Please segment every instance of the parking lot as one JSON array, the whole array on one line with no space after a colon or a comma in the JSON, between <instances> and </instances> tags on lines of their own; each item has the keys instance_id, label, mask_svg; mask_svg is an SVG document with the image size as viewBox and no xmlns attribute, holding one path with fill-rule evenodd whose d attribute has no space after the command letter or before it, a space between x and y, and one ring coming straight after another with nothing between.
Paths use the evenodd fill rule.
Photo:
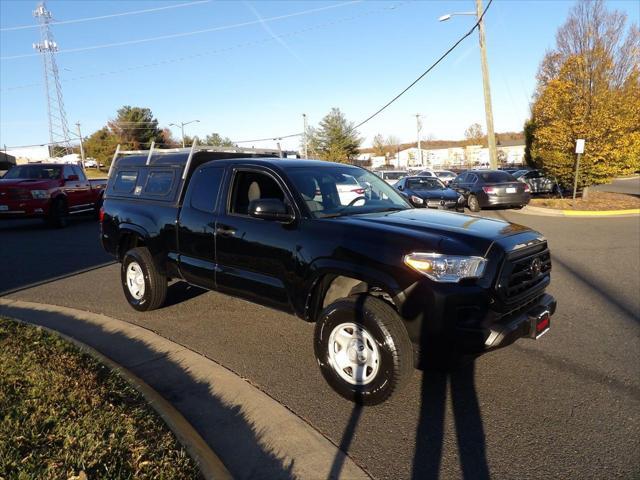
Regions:
<instances>
[{"instance_id":1,"label":"parking lot","mask_svg":"<svg viewBox=\"0 0 640 480\"><path fill-rule=\"evenodd\" d=\"M535 216L508 210L496 210L480 214L531 226L546 235L553 255L552 293L559 301L551 332L537 341L521 340L512 347L480 357L474 364L449 375L417 371L407 389L384 405L359 408L337 396L322 379L313 357L313 326L288 315L238 299L177 284L171 286L166 307L150 313L134 312L124 300L119 279L119 269L98 245L98 225L93 221L75 221L65 230L48 230L37 221L13 221L0 224L2 274L0 278L0 290L13 298L70 307L109 315L150 329L212 359L240 375L300 416L340 447L375 478L435 478L439 471L441 478L632 478L640 476L640 376L637 369L640 364L640 220L636 217L581 219ZM182 412L188 419L193 412Z\"/></svg>"}]
</instances>

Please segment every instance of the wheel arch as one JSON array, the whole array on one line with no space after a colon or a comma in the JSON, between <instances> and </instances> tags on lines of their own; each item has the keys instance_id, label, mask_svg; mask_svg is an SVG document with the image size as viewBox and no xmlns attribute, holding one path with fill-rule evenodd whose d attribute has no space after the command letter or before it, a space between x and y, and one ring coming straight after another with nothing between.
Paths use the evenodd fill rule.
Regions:
<instances>
[{"instance_id":1,"label":"wheel arch","mask_svg":"<svg viewBox=\"0 0 640 480\"><path fill-rule=\"evenodd\" d=\"M304 309L303 319L310 322L315 322L323 309L337 299L360 294L367 294L381 298L399 313L403 297L400 287L391 279L380 276L369 275L355 269L341 268L325 269L318 272L311 284Z\"/></svg>"}]
</instances>

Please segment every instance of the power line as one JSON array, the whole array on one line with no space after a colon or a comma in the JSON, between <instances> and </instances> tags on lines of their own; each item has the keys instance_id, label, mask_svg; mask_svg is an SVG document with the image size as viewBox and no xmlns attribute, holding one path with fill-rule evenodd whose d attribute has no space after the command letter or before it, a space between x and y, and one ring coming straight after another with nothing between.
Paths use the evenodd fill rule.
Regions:
<instances>
[{"instance_id":1,"label":"power line","mask_svg":"<svg viewBox=\"0 0 640 480\"><path fill-rule=\"evenodd\" d=\"M59 25L79 23L124 16L148 13L164 10L178 8L200 4L208 3L212 0L199 0L192 2L141 10L124 12L93 17L89 17L60 21L52 21L50 25ZM21 26L7 27L0 28L0 32L21 30L26 29L37 28L37 25L25 25Z\"/></svg>"},{"instance_id":2,"label":"power line","mask_svg":"<svg viewBox=\"0 0 640 480\"><path fill-rule=\"evenodd\" d=\"M397 100L416 84L430 72L460 44L464 40L472 34L479 25L494 0L489 0L487 5L482 14L472 28L457 41L441 56L418 77L403 90L383 106L374 113L352 128L352 131L360 127L375 117Z\"/></svg>"},{"instance_id":3,"label":"power line","mask_svg":"<svg viewBox=\"0 0 640 480\"><path fill-rule=\"evenodd\" d=\"M312 31L330 27L342 23L350 21L387 10L393 10L408 3L407 1L394 4L392 6L372 10L355 15L320 23L309 27L252 41L242 43L219 49L211 50L206 51L174 58L160 60L156 62L146 63L109 71L99 72L73 77L66 79L61 79L64 83L72 81L84 80L90 78L97 78L119 74L141 69L157 67L163 65L188 61L196 58L214 55L256 45L259 45L273 41L277 38L284 38L302 34ZM41 85L40 83L32 83L3 88L0 88L0 91L9 91L37 87Z\"/></svg>"},{"instance_id":4,"label":"power line","mask_svg":"<svg viewBox=\"0 0 640 480\"><path fill-rule=\"evenodd\" d=\"M255 20L219 26L211 28L147 38L85 47L81 47L73 49L60 50L58 53L71 53L115 47L151 42L156 41L183 37L243 27L252 25L295 17L346 6L361 2L363 0L352 0L352 1L305 10L288 14L264 18L261 20ZM30 57L38 54L23 54L19 55L0 57L0 60L11 60Z\"/></svg>"}]
</instances>

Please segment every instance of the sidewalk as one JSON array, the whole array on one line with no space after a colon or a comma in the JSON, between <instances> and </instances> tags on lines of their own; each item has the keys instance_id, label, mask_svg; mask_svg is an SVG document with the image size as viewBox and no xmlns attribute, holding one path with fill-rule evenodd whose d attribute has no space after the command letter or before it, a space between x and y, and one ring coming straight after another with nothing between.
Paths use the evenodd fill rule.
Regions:
<instances>
[{"instance_id":1,"label":"sidewalk","mask_svg":"<svg viewBox=\"0 0 640 480\"><path fill-rule=\"evenodd\" d=\"M52 329L88 345L137 376L173 405L195 429L224 464L235 479L328 479L332 471L339 471L342 479L368 479L368 475L333 444L303 420L261 391L222 366L198 354L141 327L105 316L63 307L0 298L0 314Z\"/></svg>"}]
</instances>

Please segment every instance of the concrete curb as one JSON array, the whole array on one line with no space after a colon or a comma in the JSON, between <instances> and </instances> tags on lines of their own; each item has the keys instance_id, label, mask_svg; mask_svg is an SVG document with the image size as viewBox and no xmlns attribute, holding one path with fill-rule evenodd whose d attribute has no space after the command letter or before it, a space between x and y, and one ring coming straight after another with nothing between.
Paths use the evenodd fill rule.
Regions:
<instances>
[{"instance_id":1,"label":"concrete curb","mask_svg":"<svg viewBox=\"0 0 640 480\"><path fill-rule=\"evenodd\" d=\"M36 326L61 337L93 357L99 362L116 371L133 387L144 397L147 402L158 414L191 456L197 463L201 473L205 479L229 480L233 478L221 461L186 419L168 402L156 391L137 376L125 368L84 343L70 336L48 327L32 323L26 320L8 316L11 320L28 325Z\"/></svg>"},{"instance_id":2,"label":"concrete curb","mask_svg":"<svg viewBox=\"0 0 640 480\"><path fill-rule=\"evenodd\" d=\"M640 215L640 209L615 210L607 211L566 210L530 206L528 205L521 210L514 212L529 215L543 216L560 217L572 217L576 218L587 217L598 218L619 217Z\"/></svg>"},{"instance_id":3,"label":"concrete curb","mask_svg":"<svg viewBox=\"0 0 640 480\"><path fill-rule=\"evenodd\" d=\"M65 307L0 298L0 315L15 318L62 333L98 351L140 379L167 401L186 419L233 477L238 479L323 478L370 479L369 475L334 444L302 419L260 390L224 367L205 357L142 327L106 316Z\"/></svg>"}]
</instances>

